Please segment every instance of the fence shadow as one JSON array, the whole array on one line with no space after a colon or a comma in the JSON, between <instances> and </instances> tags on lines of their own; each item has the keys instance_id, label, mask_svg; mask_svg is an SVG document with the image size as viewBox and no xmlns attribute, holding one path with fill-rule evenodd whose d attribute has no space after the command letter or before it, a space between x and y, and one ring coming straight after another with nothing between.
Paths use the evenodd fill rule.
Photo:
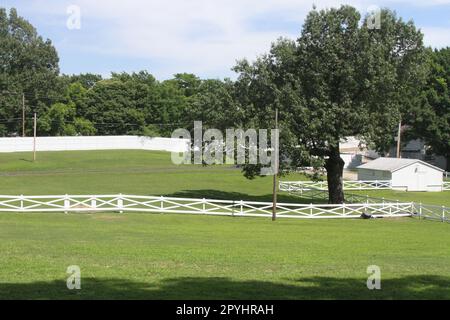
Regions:
<instances>
[{"instance_id":1,"label":"fence shadow","mask_svg":"<svg viewBox=\"0 0 450 320\"><path fill-rule=\"evenodd\" d=\"M238 281L220 277L211 278L205 277L172 278L163 280L157 283L143 283L120 279L82 278L81 290L68 290L64 279L47 282L43 281L30 283L0 283L0 299L163 299L305 299L450 299L450 277L431 275L419 275L390 279L381 280L381 290L368 290L366 286L366 279L319 277L313 277L287 281L288 285L266 281Z\"/></svg>"},{"instance_id":2,"label":"fence shadow","mask_svg":"<svg viewBox=\"0 0 450 320\"><path fill-rule=\"evenodd\" d=\"M272 202L272 194L260 195L249 195L244 193L236 192L230 192L211 189L200 189L196 190L184 190L169 194L165 194L164 196L171 197L194 198L219 199L217 200L240 200L253 201L268 202ZM293 203L303 203L307 204L312 203L310 198L305 198L294 195L290 195L286 193L278 193L278 202ZM312 202L314 203L326 203L327 201L320 199L314 199Z\"/></svg>"}]
</instances>

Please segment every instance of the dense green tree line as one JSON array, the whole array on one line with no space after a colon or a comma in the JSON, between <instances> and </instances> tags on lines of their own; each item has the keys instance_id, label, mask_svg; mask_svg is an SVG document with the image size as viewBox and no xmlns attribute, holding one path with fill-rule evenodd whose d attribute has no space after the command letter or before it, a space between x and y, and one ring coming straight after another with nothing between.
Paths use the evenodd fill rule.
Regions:
<instances>
[{"instance_id":1,"label":"dense green tree line","mask_svg":"<svg viewBox=\"0 0 450 320\"><path fill-rule=\"evenodd\" d=\"M50 40L42 39L32 25L18 15L14 8L8 13L0 7L0 136L21 135L22 117L22 95L25 99L27 135L32 132L31 117L35 111L38 115L38 134L43 135L117 135L128 134L169 136L174 129L181 127L191 129L195 120L202 120L205 129L213 127L224 130L230 127L253 128L273 128L274 109L280 110L281 154L282 166L293 167L308 164L323 165L327 169L330 189L330 202L343 202L343 194L341 186L343 162L339 154L339 141L347 136L358 136L382 152L393 142L399 119L408 126L408 136L425 139L434 152L450 158L450 48L432 50L424 47L421 33L412 22L405 22L392 11L385 9L381 11L381 29L371 29L357 10L348 5L336 9L312 10L305 20L301 33L296 41L281 39L274 43L270 51L253 62L242 60L233 68L238 74L237 80L201 79L192 74L181 73L168 80L160 81L146 71L135 73L112 73L107 80L96 74L59 75L58 55ZM252 177L258 174L260 167L248 165L244 167L245 176Z\"/></svg>"}]
</instances>

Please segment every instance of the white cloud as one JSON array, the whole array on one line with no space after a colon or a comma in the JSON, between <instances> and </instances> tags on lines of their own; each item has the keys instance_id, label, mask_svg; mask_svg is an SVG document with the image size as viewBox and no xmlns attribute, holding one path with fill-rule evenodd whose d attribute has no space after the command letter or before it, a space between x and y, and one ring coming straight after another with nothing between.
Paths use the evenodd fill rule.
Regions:
<instances>
[{"instance_id":1,"label":"white cloud","mask_svg":"<svg viewBox=\"0 0 450 320\"><path fill-rule=\"evenodd\" d=\"M217 70L219 65L225 69L231 68L236 60L244 57L252 59L268 50L271 43L281 36L294 38L298 35L284 30L263 31L247 26L253 17L268 15L275 11L282 12L283 20L298 22L298 32L306 14L312 7L312 2L293 0L230 0L226 1L194 0L148 1L138 0L125 2L116 0L104 2L82 0L77 2L85 19L99 19L103 21L102 33L114 36L114 41L101 48L108 52L132 57L171 60L177 67L183 64L185 70L204 74L211 70ZM339 5L344 1L329 0L320 2L319 8ZM362 7L361 1L349 1L355 6ZM98 50L93 43L93 50Z\"/></svg>"}]
</instances>

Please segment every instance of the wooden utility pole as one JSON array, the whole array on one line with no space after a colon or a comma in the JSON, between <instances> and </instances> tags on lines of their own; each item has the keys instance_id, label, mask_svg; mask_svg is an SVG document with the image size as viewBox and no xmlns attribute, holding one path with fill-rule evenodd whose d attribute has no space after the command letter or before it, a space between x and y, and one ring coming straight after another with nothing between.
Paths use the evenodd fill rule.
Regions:
<instances>
[{"instance_id":1,"label":"wooden utility pole","mask_svg":"<svg viewBox=\"0 0 450 320\"><path fill-rule=\"evenodd\" d=\"M26 94L22 93L22 136L25 137L25 95Z\"/></svg>"},{"instance_id":2,"label":"wooden utility pole","mask_svg":"<svg viewBox=\"0 0 450 320\"><path fill-rule=\"evenodd\" d=\"M36 113L34 113L34 131L33 148L33 161L36 161L36 140L37 118Z\"/></svg>"},{"instance_id":3,"label":"wooden utility pole","mask_svg":"<svg viewBox=\"0 0 450 320\"><path fill-rule=\"evenodd\" d=\"M277 181L278 169L279 167L278 162L279 150L278 141L279 137L278 135L278 131L276 131L277 133L276 132L275 146L271 146L273 147L273 151L275 154L274 161L275 161L274 165L273 186L273 200L272 217L272 221L275 221L276 219L277 196L277 188L278 190ZM276 109L275 114L275 129L278 130L278 109Z\"/></svg>"},{"instance_id":4,"label":"wooden utility pole","mask_svg":"<svg viewBox=\"0 0 450 320\"><path fill-rule=\"evenodd\" d=\"M396 157L399 158L401 158L401 130L402 122L400 119L398 128L397 145L397 153Z\"/></svg>"}]
</instances>

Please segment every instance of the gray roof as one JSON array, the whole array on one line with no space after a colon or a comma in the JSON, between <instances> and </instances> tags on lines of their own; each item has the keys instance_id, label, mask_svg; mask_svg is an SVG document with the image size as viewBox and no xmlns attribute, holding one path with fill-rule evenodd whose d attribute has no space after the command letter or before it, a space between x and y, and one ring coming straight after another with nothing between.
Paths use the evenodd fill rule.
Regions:
<instances>
[{"instance_id":1,"label":"gray roof","mask_svg":"<svg viewBox=\"0 0 450 320\"><path fill-rule=\"evenodd\" d=\"M420 163L427 166L442 172L445 171L441 169L418 159L394 158L389 158L381 157L362 165L357 167L359 169L368 169L386 171L393 172L413 164Z\"/></svg>"}]
</instances>

